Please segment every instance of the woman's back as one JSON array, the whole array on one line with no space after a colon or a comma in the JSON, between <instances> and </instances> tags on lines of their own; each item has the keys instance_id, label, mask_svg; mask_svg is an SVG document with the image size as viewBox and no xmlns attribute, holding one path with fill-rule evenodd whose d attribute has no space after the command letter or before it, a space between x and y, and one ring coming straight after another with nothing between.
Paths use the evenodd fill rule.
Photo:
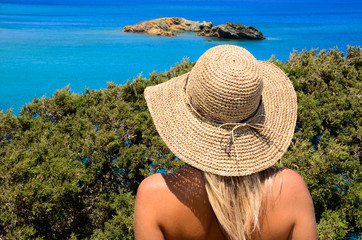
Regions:
<instances>
[{"instance_id":1,"label":"woman's back","mask_svg":"<svg viewBox=\"0 0 362 240\"><path fill-rule=\"evenodd\" d=\"M207 50L197 61L191 71L162 83L145 89L144 94L148 107L158 133L171 152L178 158L191 166L171 174L157 174L145 180L139 188L136 203L135 222L137 239L225 239L240 240L261 238L266 239L317 239L317 234L312 201L304 182L299 175L290 170L283 170L270 179L269 170L283 156L291 142L295 130L297 115L297 97L290 79L279 67L271 63L256 60L252 54L242 47L229 45L220 45Z\"/></svg>"},{"instance_id":2,"label":"woman's back","mask_svg":"<svg viewBox=\"0 0 362 240\"><path fill-rule=\"evenodd\" d=\"M147 239L227 239L223 234L216 217L209 203L203 180L202 172L190 166L187 166L176 172L169 174L157 174L150 177L143 181L138 191L137 197L135 218L136 238L140 240ZM263 204L264 214L260 215L261 231L261 239L266 240L279 239L317 239L313 206L311 198L303 180L298 174L291 170L287 169L283 169L277 173L270 184L265 183L262 187L267 196L263 196L265 200ZM137 210L142 208L142 212Z\"/></svg>"}]
</instances>

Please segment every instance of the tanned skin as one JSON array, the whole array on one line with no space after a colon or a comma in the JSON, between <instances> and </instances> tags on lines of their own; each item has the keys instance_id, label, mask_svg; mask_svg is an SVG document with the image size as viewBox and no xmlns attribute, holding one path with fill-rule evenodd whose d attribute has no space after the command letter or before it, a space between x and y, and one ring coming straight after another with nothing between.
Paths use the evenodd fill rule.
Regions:
<instances>
[{"instance_id":1,"label":"tanned skin","mask_svg":"<svg viewBox=\"0 0 362 240\"><path fill-rule=\"evenodd\" d=\"M198 170L190 166L186 166L178 171L170 174L156 174L147 178L141 183L137 192L135 214L135 231L137 240L162 240L166 239L179 240L200 240L227 239L224 235L219 225L216 217L209 203L203 180L202 173ZM269 189L264 204L265 213L261 217L261 234L262 240L314 240L318 239L313 204L311 197L304 181L300 175L289 169L282 169L274 178L271 186L262 186Z\"/></svg>"}]
</instances>

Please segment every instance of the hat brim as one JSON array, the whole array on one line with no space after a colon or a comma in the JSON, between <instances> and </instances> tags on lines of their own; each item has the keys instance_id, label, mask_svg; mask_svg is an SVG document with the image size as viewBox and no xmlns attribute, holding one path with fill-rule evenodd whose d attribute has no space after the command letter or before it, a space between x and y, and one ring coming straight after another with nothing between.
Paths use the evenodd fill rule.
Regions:
<instances>
[{"instance_id":1,"label":"hat brim","mask_svg":"<svg viewBox=\"0 0 362 240\"><path fill-rule=\"evenodd\" d=\"M294 132L297 113L297 98L291 82L281 69L271 63L258 61L262 70L263 82L262 103L257 112L251 121L257 122L256 127L248 126L239 127L234 132L234 138L229 153L225 150L228 146L230 137L232 133L230 128L220 127L220 124L213 123L200 118L189 106L184 89L187 74L176 77L164 83L145 89L145 98L156 128L164 142L179 159L203 171L224 176L242 176L261 171L275 164L282 156L288 148Z\"/></svg>"}]
</instances>

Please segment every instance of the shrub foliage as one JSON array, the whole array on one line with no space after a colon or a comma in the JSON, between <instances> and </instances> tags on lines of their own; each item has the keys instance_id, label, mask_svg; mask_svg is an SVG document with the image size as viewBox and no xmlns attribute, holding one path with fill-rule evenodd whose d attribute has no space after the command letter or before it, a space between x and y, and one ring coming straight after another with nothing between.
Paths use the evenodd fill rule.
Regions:
<instances>
[{"instance_id":1,"label":"shrub foliage","mask_svg":"<svg viewBox=\"0 0 362 240\"><path fill-rule=\"evenodd\" d=\"M133 216L135 194L139 183L146 177L159 171L172 171L184 165L168 149L156 131L143 96L144 89L148 86L161 83L171 78L190 71L194 64L185 59L165 73L151 73L148 79L140 76L123 85L108 84L107 88L102 90L87 90L80 94L71 93L68 87L55 92L52 98L37 98L22 108L19 116L14 116L11 111L0 112L0 239L134 239ZM362 193L360 156L361 130L361 100L362 56L360 47L349 47L345 56L337 49L315 51L293 52L287 62L283 63L273 59L269 60L281 67L292 81L298 96L298 120L292 144L279 164L298 171L306 180L314 201L320 239L345 239L348 234L361 233L362 225L361 197Z\"/></svg>"}]
</instances>

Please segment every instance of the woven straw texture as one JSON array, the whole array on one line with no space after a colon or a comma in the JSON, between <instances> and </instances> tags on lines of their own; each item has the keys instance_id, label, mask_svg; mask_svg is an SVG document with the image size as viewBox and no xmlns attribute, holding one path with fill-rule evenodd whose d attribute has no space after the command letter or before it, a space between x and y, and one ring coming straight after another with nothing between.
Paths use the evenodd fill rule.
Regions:
<instances>
[{"instance_id":1,"label":"woven straw texture","mask_svg":"<svg viewBox=\"0 0 362 240\"><path fill-rule=\"evenodd\" d=\"M275 164L282 156L289 146L295 127L297 111L297 101L295 91L288 77L274 64L256 60L248 51L240 47L229 45L222 45L210 49L201 56L191 72L175 78L156 86L148 87L145 91L145 97L157 130L169 149L179 158L185 162L203 171L225 176L242 176L261 171Z\"/></svg>"}]
</instances>

